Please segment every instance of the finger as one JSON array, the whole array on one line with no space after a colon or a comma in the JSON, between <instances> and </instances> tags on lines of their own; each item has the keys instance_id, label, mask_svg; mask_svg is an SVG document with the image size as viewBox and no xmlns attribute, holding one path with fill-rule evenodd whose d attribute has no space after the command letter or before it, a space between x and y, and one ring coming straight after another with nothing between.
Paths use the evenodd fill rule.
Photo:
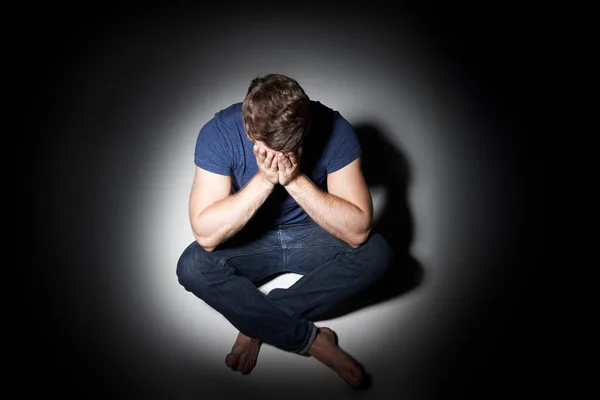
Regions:
<instances>
[{"instance_id":1,"label":"finger","mask_svg":"<svg viewBox=\"0 0 600 400\"><path fill-rule=\"evenodd\" d=\"M279 160L280 158L278 154L274 154L273 161L271 167L274 171L279 169L280 168L280 164Z\"/></svg>"},{"instance_id":2,"label":"finger","mask_svg":"<svg viewBox=\"0 0 600 400\"><path fill-rule=\"evenodd\" d=\"M257 160L259 160L260 156L259 154L259 150L258 146L254 145L253 148L253 152Z\"/></svg>"},{"instance_id":3,"label":"finger","mask_svg":"<svg viewBox=\"0 0 600 400\"><path fill-rule=\"evenodd\" d=\"M285 163L286 157L282 155L279 155L277 160L278 164L278 167L280 170L284 170L282 169L286 168L286 161Z\"/></svg>"},{"instance_id":4,"label":"finger","mask_svg":"<svg viewBox=\"0 0 600 400\"><path fill-rule=\"evenodd\" d=\"M265 166L268 168L273 168L273 162L275 158L275 156L273 153L269 152L268 153L265 160ZM276 167L276 162L275 165Z\"/></svg>"},{"instance_id":5,"label":"finger","mask_svg":"<svg viewBox=\"0 0 600 400\"><path fill-rule=\"evenodd\" d=\"M265 159L266 155L266 153L264 149L260 148L258 150L258 157L257 157L260 162L263 163Z\"/></svg>"},{"instance_id":6,"label":"finger","mask_svg":"<svg viewBox=\"0 0 600 400\"><path fill-rule=\"evenodd\" d=\"M293 163L288 156L283 156L282 159L282 163L286 168L290 168L293 167Z\"/></svg>"},{"instance_id":7,"label":"finger","mask_svg":"<svg viewBox=\"0 0 600 400\"><path fill-rule=\"evenodd\" d=\"M288 157L287 157L290 163L290 166L295 166L297 163L298 157L297 159L296 153L290 153Z\"/></svg>"}]
</instances>

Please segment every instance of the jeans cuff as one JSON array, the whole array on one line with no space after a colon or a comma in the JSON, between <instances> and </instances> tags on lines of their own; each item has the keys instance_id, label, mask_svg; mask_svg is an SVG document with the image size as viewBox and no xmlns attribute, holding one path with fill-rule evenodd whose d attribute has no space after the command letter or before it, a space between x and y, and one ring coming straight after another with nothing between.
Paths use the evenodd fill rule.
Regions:
<instances>
[{"instance_id":1,"label":"jeans cuff","mask_svg":"<svg viewBox=\"0 0 600 400\"><path fill-rule=\"evenodd\" d=\"M306 354L311 347L315 339L318 329L312 322L309 322L309 330L308 332L305 340L299 351L296 351L296 353L301 354Z\"/></svg>"}]
</instances>

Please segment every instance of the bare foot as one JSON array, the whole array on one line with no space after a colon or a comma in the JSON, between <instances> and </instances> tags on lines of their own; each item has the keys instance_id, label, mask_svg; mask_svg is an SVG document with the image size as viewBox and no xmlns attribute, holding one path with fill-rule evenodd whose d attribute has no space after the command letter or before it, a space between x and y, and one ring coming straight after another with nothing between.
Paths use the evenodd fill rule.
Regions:
<instances>
[{"instance_id":1,"label":"bare foot","mask_svg":"<svg viewBox=\"0 0 600 400\"><path fill-rule=\"evenodd\" d=\"M352 387L356 389L366 388L368 377L361 365L348 354L341 349L337 344L336 334L330 328L319 328L319 332L316 337L308 353L327 366L332 369L347 383Z\"/></svg>"},{"instance_id":2,"label":"bare foot","mask_svg":"<svg viewBox=\"0 0 600 400\"><path fill-rule=\"evenodd\" d=\"M256 364L261 343L258 339L251 338L240 332L232 348L232 351L226 356L225 361L226 365L235 371L239 371L245 374L249 374L255 366Z\"/></svg>"}]
</instances>

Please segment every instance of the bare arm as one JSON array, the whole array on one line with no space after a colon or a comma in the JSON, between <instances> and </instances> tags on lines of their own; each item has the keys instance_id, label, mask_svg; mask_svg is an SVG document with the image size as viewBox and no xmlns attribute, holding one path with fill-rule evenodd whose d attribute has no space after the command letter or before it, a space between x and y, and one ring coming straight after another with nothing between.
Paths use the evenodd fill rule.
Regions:
<instances>
[{"instance_id":1,"label":"bare arm","mask_svg":"<svg viewBox=\"0 0 600 400\"><path fill-rule=\"evenodd\" d=\"M281 175L286 173L280 172L280 180L288 192L313 220L325 230L344 241L354 248L359 247L367 238L371 228L372 214L372 199L360 167L360 157L347 166L327 176L328 193L322 190L303 174L298 174L288 182ZM280 165L287 163L289 167L283 170L297 168L297 162L291 157L287 159L284 157L279 159ZM289 173L293 176L293 172Z\"/></svg>"},{"instance_id":2,"label":"bare arm","mask_svg":"<svg viewBox=\"0 0 600 400\"><path fill-rule=\"evenodd\" d=\"M198 243L208 251L212 251L221 243L232 237L244 227L272 192L274 185L257 174L239 191L231 196L231 177L216 174L196 167L196 171L189 201L189 216L193 233Z\"/></svg>"},{"instance_id":3,"label":"bare arm","mask_svg":"<svg viewBox=\"0 0 600 400\"><path fill-rule=\"evenodd\" d=\"M254 153L257 160L258 172L248 183L235 194L231 195L231 178L204 170L197 167L191 192L189 204L189 217L194 235L199 244L208 251L212 251L221 243L232 237L246 225L269 196L278 180L277 162L274 154L259 150L258 146L254 146Z\"/></svg>"}]
</instances>

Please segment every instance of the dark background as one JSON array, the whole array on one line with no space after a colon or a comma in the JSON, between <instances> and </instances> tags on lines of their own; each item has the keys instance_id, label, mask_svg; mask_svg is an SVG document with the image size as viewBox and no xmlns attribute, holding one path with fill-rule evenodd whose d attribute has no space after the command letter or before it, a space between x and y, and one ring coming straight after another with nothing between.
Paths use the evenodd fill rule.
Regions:
<instances>
[{"instance_id":1,"label":"dark background","mask_svg":"<svg viewBox=\"0 0 600 400\"><path fill-rule=\"evenodd\" d=\"M197 17L199 33L208 25L221 24L226 32L229 18L264 18L294 15L300 7L249 4L203 7L147 5L142 8L89 3L80 6L35 7L18 13L22 26L17 53L24 67L20 72L22 87L18 96L26 107L25 158L29 175L24 181L30 202L26 254L32 265L33 298L27 293L32 312L27 313L27 344L19 347L26 352L19 359L19 370L34 380L23 391L38 390L45 395L73 395L86 398L169 398L169 379L158 389L144 381L142 370L138 380L126 380L118 373L112 373L111 357L94 358L93 353L111 354L110 343L78 341L81 330L65 309L87 305L77 303L77 282L67 276L81 261L110 250L110 241L103 240L110 232L112 218L119 218L108 210L100 211L97 178L118 173L115 165L95 163L94 159L110 160L109 144L118 138L108 129L103 137L91 137L72 128L81 111L80 95L88 106L95 103L86 97L86 88L78 85L84 81L86 49L103 46L103 41L115 33L114 26L129 26L133 35L138 24L153 20L161 30L177 24L178 19ZM539 177L541 136L535 124L541 56L539 10L505 3L461 4L407 3L396 9L369 1L368 4L312 5L303 10L321 20L328 15L361 16L367 24L373 17L386 23L368 25L387 36L394 35L395 16L400 14L418 26L422 38L469 95L475 111L498 124L490 130L503 163L503 178L509 178L507 200L512 204L509 227L498 241L502 246L489 263L503 271L448 337L437 340L438 358L418 367L422 378L413 384L429 388L414 391L435 398L492 398L539 393L545 335L540 330L536 278L543 227ZM101 108L87 124L101 124L120 110L110 109L110 102L97 100ZM117 88L131 77L120 76L118 70L107 70L107 85ZM105 52L105 64L95 68L111 68L111 61L127 55ZM88 208L92 213L87 221L70 219L75 212L85 215ZM95 315L99 325L112 323L105 315ZM95 352L86 353L86 346L98 347ZM98 333L86 332L87 337L98 338ZM59 149L51 144L71 143ZM118 137L127 146L129 137ZM60 175L69 170L68 181ZM391 395L402 395L401 387ZM99 272L93 265L91 274Z\"/></svg>"}]
</instances>

